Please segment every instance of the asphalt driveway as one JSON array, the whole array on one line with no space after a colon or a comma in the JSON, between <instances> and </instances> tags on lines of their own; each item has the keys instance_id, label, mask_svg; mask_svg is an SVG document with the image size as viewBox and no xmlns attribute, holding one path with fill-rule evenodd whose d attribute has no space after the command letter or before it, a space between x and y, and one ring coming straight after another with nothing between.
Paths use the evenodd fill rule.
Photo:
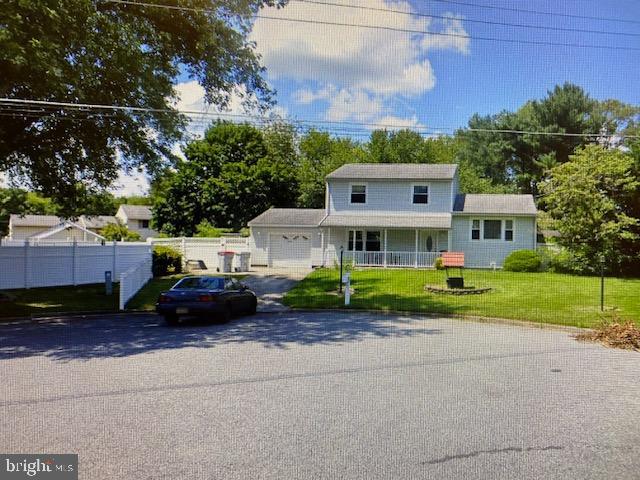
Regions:
<instances>
[{"instance_id":1,"label":"asphalt driveway","mask_svg":"<svg viewBox=\"0 0 640 480\"><path fill-rule=\"evenodd\" d=\"M81 478L222 478L227 479L270 478L595 479L637 479L640 468L640 354L575 342L567 332L414 316L333 312L312 313L286 312L239 319L227 325L190 324L169 329L153 315L100 317L89 320L58 320L42 324L20 323L0 325L0 428L3 452L30 452L79 453Z\"/></svg>"},{"instance_id":2,"label":"asphalt driveway","mask_svg":"<svg viewBox=\"0 0 640 480\"><path fill-rule=\"evenodd\" d=\"M281 303L284 294L310 273L312 269L302 268L268 268L254 267L250 273L242 280L246 285L255 292L258 297L258 312L281 312L290 310Z\"/></svg>"}]
</instances>

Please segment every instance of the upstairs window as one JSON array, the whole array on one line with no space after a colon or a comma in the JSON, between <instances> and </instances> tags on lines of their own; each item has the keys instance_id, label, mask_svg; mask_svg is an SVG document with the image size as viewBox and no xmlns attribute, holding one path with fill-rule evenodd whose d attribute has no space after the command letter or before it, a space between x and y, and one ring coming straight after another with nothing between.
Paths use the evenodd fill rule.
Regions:
<instances>
[{"instance_id":1,"label":"upstairs window","mask_svg":"<svg viewBox=\"0 0 640 480\"><path fill-rule=\"evenodd\" d=\"M505 224L504 239L506 241L513 241L513 220L505 220Z\"/></svg>"},{"instance_id":2,"label":"upstairs window","mask_svg":"<svg viewBox=\"0 0 640 480\"><path fill-rule=\"evenodd\" d=\"M362 204L366 203L366 189L367 189L366 185L359 185L355 184L351 186L351 204Z\"/></svg>"},{"instance_id":3,"label":"upstairs window","mask_svg":"<svg viewBox=\"0 0 640 480\"><path fill-rule=\"evenodd\" d=\"M480 240L480 220L472 220L471 239L474 240Z\"/></svg>"},{"instance_id":4,"label":"upstairs window","mask_svg":"<svg viewBox=\"0 0 640 480\"><path fill-rule=\"evenodd\" d=\"M426 185L413 185L413 204L428 204L429 197L428 186Z\"/></svg>"},{"instance_id":5,"label":"upstairs window","mask_svg":"<svg viewBox=\"0 0 640 480\"><path fill-rule=\"evenodd\" d=\"M502 220L484 220L484 234L483 238L486 240L501 240L501 234Z\"/></svg>"}]
</instances>

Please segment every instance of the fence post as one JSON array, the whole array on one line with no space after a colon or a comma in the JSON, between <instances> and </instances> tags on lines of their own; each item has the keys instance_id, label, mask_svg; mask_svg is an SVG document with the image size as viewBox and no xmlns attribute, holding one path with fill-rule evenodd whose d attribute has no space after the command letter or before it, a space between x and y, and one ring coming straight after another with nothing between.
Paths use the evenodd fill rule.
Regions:
<instances>
[{"instance_id":1,"label":"fence post","mask_svg":"<svg viewBox=\"0 0 640 480\"><path fill-rule=\"evenodd\" d=\"M30 247L30 243L28 239L25 239L24 244L25 251L24 252L24 288L27 289L29 288L29 276L30 264L29 259Z\"/></svg>"},{"instance_id":2,"label":"fence post","mask_svg":"<svg viewBox=\"0 0 640 480\"><path fill-rule=\"evenodd\" d=\"M77 258L76 260L77 252L77 242L75 237L73 238L72 249L72 260L71 264L72 270L72 285L77 286L76 270Z\"/></svg>"},{"instance_id":3,"label":"fence post","mask_svg":"<svg viewBox=\"0 0 640 480\"><path fill-rule=\"evenodd\" d=\"M118 280L116 275L117 257L117 244L116 240L113 241L112 250L112 278L114 282Z\"/></svg>"}]
</instances>

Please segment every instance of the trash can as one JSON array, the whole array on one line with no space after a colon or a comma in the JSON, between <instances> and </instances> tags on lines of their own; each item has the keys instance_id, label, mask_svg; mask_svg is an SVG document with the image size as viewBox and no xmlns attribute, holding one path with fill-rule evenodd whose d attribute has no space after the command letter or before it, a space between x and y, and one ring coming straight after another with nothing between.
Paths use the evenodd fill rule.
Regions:
<instances>
[{"instance_id":1,"label":"trash can","mask_svg":"<svg viewBox=\"0 0 640 480\"><path fill-rule=\"evenodd\" d=\"M232 265L234 254L234 252L230 251L219 251L218 254L218 261L219 259L217 271L223 273L232 273Z\"/></svg>"},{"instance_id":2,"label":"trash can","mask_svg":"<svg viewBox=\"0 0 640 480\"><path fill-rule=\"evenodd\" d=\"M236 271L241 272L248 272L250 269L250 252L241 252L236 254L237 258Z\"/></svg>"}]
</instances>

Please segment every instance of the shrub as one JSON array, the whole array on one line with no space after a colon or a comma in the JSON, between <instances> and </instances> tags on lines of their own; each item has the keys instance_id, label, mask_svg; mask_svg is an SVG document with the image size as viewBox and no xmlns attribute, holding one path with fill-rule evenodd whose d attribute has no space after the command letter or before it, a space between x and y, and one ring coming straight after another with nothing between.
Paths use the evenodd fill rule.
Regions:
<instances>
[{"instance_id":1,"label":"shrub","mask_svg":"<svg viewBox=\"0 0 640 480\"><path fill-rule=\"evenodd\" d=\"M152 271L154 276L164 276L171 274L181 273L182 269L182 255L176 250L170 247L164 246L153 246L152 265Z\"/></svg>"},{"instance_id":2,"label":"shrub","mask_svg":"<svg viewBox=\"0 0 640 480\"><path fill-rule=\"evenodd\" d=\"M502 268L507 271L520 272L535 272L540 270L541 264L541 259L537 252L530 250L517 250L510 253L505 260Z\"/></svg>"},{"instance_id":3,"label":"shrub","mask_svg":"<svg viewBox=\"0 0 640 480\"><path fill-rule=\"evenodd\" d=\"M435 270L444 270L445 267L444 266L443 260L441 257L437 257L434 263Z\"/></svg>"},{"instance_id":4,"label":"shrub","mask_svg":"<svg viewBox=\"0 0 640 480\"><path fill-rule=\"evenodd\" d=\"M110 223L104 226L100 231L100 233L106 240L113 241L141 241L141 236L136 232L128 229L125 225L113 223Z\"/></svg>"}]
</instances>

